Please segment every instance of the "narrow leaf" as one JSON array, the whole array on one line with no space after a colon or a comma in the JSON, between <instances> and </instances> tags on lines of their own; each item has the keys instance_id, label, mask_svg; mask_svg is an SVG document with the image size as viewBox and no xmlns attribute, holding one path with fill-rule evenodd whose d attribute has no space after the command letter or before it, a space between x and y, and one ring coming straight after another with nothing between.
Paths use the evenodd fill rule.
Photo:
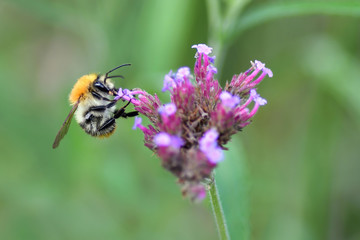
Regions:
<instances>
[{"instance_id":1,"label":"narrow leaf","mask_svg":"<svg viewBox=\"0 0 360 240\"><path fill-rule=\"evenodd\" d=\"M286 17L298 16L311 15L332 15L345 16L360 17L360 1L334 1L330 2L326 1L321 1L316 2L310 1L302 1L300 2L281 2L263 5L263 6L246 11L237 21L234 25L232 29L228 32L229 39L234 39L240 34L247 29L266 22L270 20L278 19Z\"/></svg>"}]
</instances>

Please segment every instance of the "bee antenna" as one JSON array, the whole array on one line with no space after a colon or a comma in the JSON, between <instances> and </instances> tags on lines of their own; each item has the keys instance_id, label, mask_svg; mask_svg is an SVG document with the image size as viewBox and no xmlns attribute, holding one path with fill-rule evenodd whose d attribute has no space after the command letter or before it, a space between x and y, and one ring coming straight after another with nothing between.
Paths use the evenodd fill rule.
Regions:
<instances>
[{"instance_id":1,"label":"bee antenna","mask_svg":"<svg viewBox=\"0 0 360 240\"><path fill-rule=\"evenodd\" d=\"M105 74L105 79L108 78L108 74L114 71L119 68L126 66L130 66L132 64L123 64L119 66L118 66L113 69L109 71Z\"/></svg>"},{"instance_id":2,"label":"bee antenna","mask_svg":"<svg viewBox=\"0 0 360 240\"><path fill-rule=\"evenodd\" d=\"M106 73L105 76L104 83L106 83L107 78L109 78L118 77L122 78L124 77L120 75L118 76L111 76L109 77L108 74L118 69L119 68L126 66L131 66L131 64L123 64L119 66L118 66L111 70Z\"/></svg>"},{"instance_id":3,"label":"bee antenna","mask_svg":"<svg viewBox=\"0 0 360 240\"><path fill-rule=\"evenodd\" d=\"M113 76L109 76L106 78L118 78L116 77L124 79L124 76L120 75L115 75Z\"/></svg>"}]
</instances>

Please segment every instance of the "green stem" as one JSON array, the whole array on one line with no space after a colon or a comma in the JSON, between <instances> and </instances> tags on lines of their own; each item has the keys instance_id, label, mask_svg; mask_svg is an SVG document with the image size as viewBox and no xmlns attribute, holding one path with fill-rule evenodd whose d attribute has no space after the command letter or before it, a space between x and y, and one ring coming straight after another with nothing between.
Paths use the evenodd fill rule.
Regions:
<instances>
[{"instance_id":1,"label":"green stem","mask_svg":"<svg viewBox=\"0 0 360 240\"><path fill-rule=\"evenodd\" d=\"M211 185L210 186L209 192L210 197L210 201L214 215L219 235L220 240L230 240L230 237L228 231L224 213L222 207L220 199L220 197L216 183L214 175L213 176L213 181Z\"/></svg>"}]
</instances>

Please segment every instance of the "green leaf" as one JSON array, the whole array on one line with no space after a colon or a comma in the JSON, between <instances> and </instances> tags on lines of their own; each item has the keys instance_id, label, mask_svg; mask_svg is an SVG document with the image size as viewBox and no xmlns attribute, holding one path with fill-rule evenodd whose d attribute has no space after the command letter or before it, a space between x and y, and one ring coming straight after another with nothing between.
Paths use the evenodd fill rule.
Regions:
<instances>
[{"instance_id":1,"label":"green leaf","mask_svg":"<svg viewBox=\"0 0 360 240\"><path fill-rule=\"evenodd\" d=\"M339 103L343 105L354 118L360 128L360 97L359 93L360 85L358 78L360 71L358 67L360 63L358 59L347 53L339 43L329 37L321 35L316 35L306 41L299 52L302 59L301 66L309 75L321 88L331 94Z\"/></svg>"},{"instance_id":2,"label":"green leaf","mask_svg":"<svg viewBox=\"0 0 360 240\"><path fill-rule=\"evenodd\" d=\"M278 19L286 17L298 16L313 15L334 15L345 16L360 17L360 1L334 1L330 2L326 1L321 1L316 2L310 1L302 1L300 2L282 2L274 3L263 5L257 8L251 9L244 13L234 24L232 29L227 32L228 40L234 39L235 38L244 31L259 24L267 22L271 20Z\"/></svg>"}]
</instances>

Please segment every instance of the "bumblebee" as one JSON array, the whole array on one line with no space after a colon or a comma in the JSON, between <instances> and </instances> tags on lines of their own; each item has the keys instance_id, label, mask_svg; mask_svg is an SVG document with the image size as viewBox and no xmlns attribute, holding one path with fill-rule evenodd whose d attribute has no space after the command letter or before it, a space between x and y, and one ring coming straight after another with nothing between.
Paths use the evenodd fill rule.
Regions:
<instances>
[{"instance_id":1,"label":"bumblebee","mask_svg":"<svg viewBox=\"0 0 360 240\"><path fill-rule=\"evenodd\" d=\"M117 94L118 90L114 85L110 78L117 78L115 77L124 78L120 75L109 76L109 74L119 68L131 65L129 64L123 64L109 71L104 75L94 74L90 74L80 77L74 86L69 96L69 101L73 106L57 134L52 147L56 148L68 131L72 119L74 115L76 120L86 133L96 137L108 137L114 133L116 126L115 119L122 117L122 118L133 117L139 114L137 111L125 112L126 108L130 103L130 101L124 106L118 109L115 107L117 101L111 98Z\"/></svg>"}]
</instances>

